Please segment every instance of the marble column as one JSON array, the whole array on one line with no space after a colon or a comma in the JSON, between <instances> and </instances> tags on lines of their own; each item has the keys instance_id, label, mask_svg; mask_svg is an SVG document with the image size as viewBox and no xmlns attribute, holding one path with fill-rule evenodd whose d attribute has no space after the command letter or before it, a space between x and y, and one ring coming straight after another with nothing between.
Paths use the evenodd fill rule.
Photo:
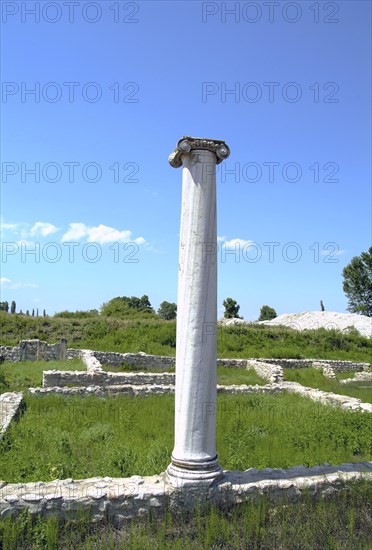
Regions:
<instances>
[{"instance_id":1,"label":"marble column","mask_svg":"<svg viewBox=\"0 0 372 550\"><path fill-rule=\"evenodd\" d=\"M169 160L172 167L182 167L182 203L179 254L177 326L175 413L175 444L167 474L172 484L206 481L210 482L222 476L222 470L218 463L216 448L216 376L217 354L217 244L216 221L216 165L229 156L229 148L223 141L190 137L186 136L179 141Z\"/></svg>"}]
</instances>

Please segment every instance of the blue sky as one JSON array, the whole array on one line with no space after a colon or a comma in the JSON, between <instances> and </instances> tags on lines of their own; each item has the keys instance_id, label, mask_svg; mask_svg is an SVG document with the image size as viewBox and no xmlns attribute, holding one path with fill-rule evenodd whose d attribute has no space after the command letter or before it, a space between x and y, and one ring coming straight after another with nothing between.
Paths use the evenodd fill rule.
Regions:
<instances>
[{"instance_id":1,"label":"blue sky","mask_svg":"<svg viewBox=\"0 0 372 550\"><path fill-rule=\"evenodd\" d=\"M147 295L156 309L162 300L176 301L181 187L181 170L172 169L166 160L180 137L187 135L225 139L232 154L218 169L219 315L223 313L222 300L229 296L237 300L246 319L255 320L263 303L282 313L318 310L321 298L327 310L345 312L348 303L342 289L342 268L355 256L370 247L371 233L371 30L371 4L367 1L309 2L235 2L163 1L111 2L2 2L2 164L1 219L2 223L1 300L16 301L18 309L45 308L50 315L57 311L98 308L102 303L118 295Z\"/></svg>"}]
</instances>

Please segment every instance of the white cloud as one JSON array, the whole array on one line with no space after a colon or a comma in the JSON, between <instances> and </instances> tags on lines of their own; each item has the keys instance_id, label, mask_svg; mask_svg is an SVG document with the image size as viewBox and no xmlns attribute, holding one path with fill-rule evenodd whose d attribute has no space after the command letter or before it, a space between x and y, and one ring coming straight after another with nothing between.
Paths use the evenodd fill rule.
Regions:
<instances>
[{"instance_id":1,"label":"white cloud","mask_svg":"<svg viewBox=\"0 0 372 550\"><path fill-rule=\"evenodd\" d=\"M86 225L82 223L70 223L69 225L70 229L62 236L62 242L69 241L78 240L88 235L88 229Z\"/></svg>"},{"instance_id":2,"label":"white cloud","mask_svg":"<svg viewBox=\"0 0 372 550\"><path fill-rule=\"evenodd\" d=\"M338 246L334 243L329 243L329 246L325 246L321 251L320 254L324 256L330 256L330 257L342 255L346 252L346 251L347 250L335 248Z\"/></svg>"},{"instance_id":3,"label":"white cloud","mask_svg":"<svg viewBox=\"0 0 372 550\"><path fill-rule=\"evenodd\" d=\"M0 279L0 283L3 284L8 284L7 285L9 289L29 288L38 288L38 285L32 283L14 282L11 280L5 277L1 277ZM10 284L7 283L12 283Z\"/></svg>"},{"instance_id":4,"label":"white cloud","mask_svg":"<svg viewBox=\"0 0 372 550\"><path fill-rule=\"evenodd\" d=\"M19 225L19 224L1 223L1 230L16 230Z\"/></svg>"},{"instance_id":5,"label":"white cloud","mask_svg":"<svg viewBox=\"0 0 372 550\"><path fill-rule=\"evenodd\" d=\"M101 224L98 226L89 227L83 223L69 223L69 229L62 237L62 242L78 240L86 238L88 242L96 242L100 244L105 244L111 242L134 242L137 244L143 244L147 241L142 237L133 238L131 230L120 230Z\"/></svg>"},{"instance_id":6,"label":"white cloud","mask_svg":"<svg viewBox=\"0 0 372 550\"><path fill-rule=\"evenodd\" d=\"M103 244L108 242L127 241L127 242L131 240L131 231L126 230L122 231L100 224L99 226L90 228L88 235L88 241Z\"/></svg>"},{"instance_id":7,"label":"white cloud","mask_svg":"<svg viewBox=\"0 0 372 550\"><path fill-rule=\"evenodd\" d=\"M1 223L1 230L6 231L11 233L15 236L22 239L26 239L31 236L33 237L38 236L44 237L54 233L60 230L53 224L48 222L44 222L38 221L31 226L31 224L25 222L15 223Z\"/></svg>"},{"instance_id":8,"label":"white cloud","mask_svg":"<svg viewBox=\"0 0 372 550\"><path fill-rule=\"evenodd\" d=\"M29 283L25 283L19 282L17 283L13 283L10 285L9 286L10 289L29 288L38 288L38 286L37 284Z\"/></svg>"},{"instance_id":9,"label":"white cloud","mask_svg":"<svg viewBox=\"0 0 372 550\"><path fill-rule=\"evenodd\" d=\"M234 248L239 247L237 248L242 248L246 247L247 248L251 247L254 243L254 242L250 240L246 240L239 238L234 238L236 239L232 239L229 241L225 241L222 243L225 247L226 248Z\"/></svg>"},{"instance_id":10,"label":"white cloud","mask_svg":"<svg viewBox=\"0 0 372 550\"><path fill-rule=\"evenodd\" d=\"M41 222L39 221L34 224L30 231L30 235L33 236L47 236L56 232L59 230L56 226L50 223L46 222Z\"/></svg>"},{"instance_id":11,"label":"white cloud","mask_svg":"<svg viewBox=\"0 0 372 550\"><path fill-rule=\"evenodd\" d=\"M23 222L19 223L9 223L1 222L1 231L12 233L16 236L23 238L25 238L30 235L29 234L29 224Z\"/></svg>"}]
</instances>

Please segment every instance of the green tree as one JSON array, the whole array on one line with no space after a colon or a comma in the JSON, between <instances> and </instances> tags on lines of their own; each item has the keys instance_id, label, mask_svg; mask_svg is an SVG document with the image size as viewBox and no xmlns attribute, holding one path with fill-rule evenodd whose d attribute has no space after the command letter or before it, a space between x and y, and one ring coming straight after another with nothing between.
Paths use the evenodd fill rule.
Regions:
<instances>
[{"instance_id":1,"label":"green tree","mask_svg":"<svg viewBox=\"0 0 372 550\"><path fill-rule=\"evenodd\" d=\"M348 299L348 311L372 317L372 247L366 252L362 252L360 256L353 257L349 264L342 271L343 279L343 289Z\"/></svg>"},{"instance_id":2,"label":"green tree","mask_svg":"<svg viewBox=\"0 0 372 550\"><path fill-rule=\"evenodd\" d=\"M240 307L240 306L236 301L231 298L227 298L223 301L223 305L225 309L224 316L226 318L241 318L238 314Z\"/></svg>"},{"instance_id":3,"label":"green tree","mask_svg":"<svg viewBox=\"0 0 372 550\"><path fill-rule=\"evenodd\" d=\"M104 303L101 307L101 314L105 316L122 317L146 317L155 315L155 311L151 306L151 304L147 295L143 295L141 298L133 296L129 297L126 296L113 298L108 302Z\"/></svg>"},{"instance_id":4,"label":"green tree","mask_svg":"<svg viewBox=\"0 0 372 550\"><path fill-rule=\"evenodd\" d=\"M35 315L35 311L36 310L32 309L32 314L33 318Z\"/></svg>"},{"instance_id":5,"label":"green tree","mask_svg":"<svg viewBox=\"0 0 372 550\"><path fill-rule=\"evenodd\" d=\"M158 313L159 317L164 320L171 320L176 318L177 306L175 303L171 303L167 301L163 301L160 305L157 313Z\"/></svg>"},{"instance_id":6,"label":"green tree","mask_svg":"<svg viewBox=\"0 0 372 550\"><path fill-rule=\"evenodd\" d=\"M43 313L43 317L46 317L46 311L44 308Z\"/></svg>"},{"instance_id":7,"label":"green tree","mask_svg":"<svg viewBox=\"0 0 372 550\"><path fill-rule=\"evenodd\" d=\"M65 310L66 311L56 312L53 317L68 318L66 319L72 318L76 318L80 319L87 318L98 315L98 310L94 309L92 310L84 311L80 311L78 310L74 312ZM46 314L43 313L43 316L46 316Z\"/></svg>"},{"instance_id":8,"label":"green tree","mask_svg":"<svg viewBox=\"0 0 372 550\"><path fill-rule=\"evenodd\" d=\"M26 310L26 315L29 316L30 315L29 310Z\"/></svg>"},{"instance_id":9,"label":"green tree","mask_svg":"<svg viewBox=\"0 0 372 550\"><path fill-rule=\"evenodd\" d=\"M320 302L321 311L324 312L325 310L325 308L322 299Z\"/></svg>"},{"instance_id":10,"label":"green tree","mask_svg":"<svg viewBox=\"0 0 372 550\"><path fill-rule=\"evenodd\" d=\"M143 295L140 299L140 306L139 308L140 310L151 311L149 310L154 311L149 300L149 298L147 295Z\"/></svg>"},{"instance_id":11,"label":"green tree","mask_svg":"<svg viewBox=\"0 0 372 550\"><path fill-rule=\"evenodd\" d=\"M277 315L276 310L272 308L267 305L263 305L265 306L262 306L260 312L259 321L269 320L273 319L278 316Z\"/></svg>"},{"instance_id":12,"label":"green tree","mask_svg":"<svg viewBox=\"0 0 372 550\"><path fill-rule=\"evenodd\" d=\"M10 310L12 314L15 314L16 310L16 302L13 300L11 303L11 310Z\"/></svg>"},{"instance_id":13,"label":"green tree","mask_svg":"<svg viewBox=\"0 0 372 550\"><path fill-rule=\"evenodd\" d=\"M6 301L2 302L0 302L0 310L5 311L8 313L9 311L9 303Z\"/></svg>"}]
</instances>

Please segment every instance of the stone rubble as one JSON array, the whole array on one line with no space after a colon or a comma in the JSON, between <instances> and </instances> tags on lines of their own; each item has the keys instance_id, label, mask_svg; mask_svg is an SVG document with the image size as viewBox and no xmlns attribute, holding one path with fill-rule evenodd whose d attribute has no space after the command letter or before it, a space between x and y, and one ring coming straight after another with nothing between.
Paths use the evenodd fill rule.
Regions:
<instances>
[{"instance_id":1,"label":"stone rubble","mask_svg":"<svg viewBox=\"0 0 372 550\"><path fill-rule=\"evenodd\" d=\"M342 332L347 333L352 329L356 329L361 335L368 338L372 338L372 318L363 315L342 313L326 311L314 311L312 312L307 312L287 314L283 314L269 321L261 321L256 323L271 326L283 325L300 331L310 329L316 329L320 328L341 330Z\"/></svg>"}]
</instances>

